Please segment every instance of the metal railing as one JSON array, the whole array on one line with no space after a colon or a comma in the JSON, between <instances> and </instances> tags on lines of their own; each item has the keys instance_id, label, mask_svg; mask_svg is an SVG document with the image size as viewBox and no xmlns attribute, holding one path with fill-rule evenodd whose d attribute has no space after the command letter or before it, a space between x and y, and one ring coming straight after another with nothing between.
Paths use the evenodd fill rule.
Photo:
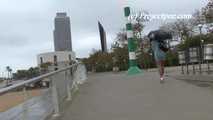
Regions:
<instances>
[{"instance_id":1,"label":"metal railing","mask_svg":"<svg viewBox=\"0 0 213 120\"><path fill-rule=\"evenodd\" d=\"M205 44L203 48L202 49L198 47L189 48L184 51L180 51L179 54L179 64L182 66L181 69L183 75L185 72L184 68L186 68L186 74L190 74L191 71L194 75L195 74L198 72L201 74L206 74L204 73L211 74L212 72L211 68L212 64L211 64L213 60L213 44ZM190 67L191 65L191 69Z\"/></svg>"},{"instance_id":2,"label":"metal railing","mask_svg":"<svg viewBox=\"0 0 213 120\"><path fill-rule=\"evenodd\" d=\"M72 92L78 89L78 85L83 83L86 79L86 69L84 65L80 63L76 63L68 67L57 70L25 81L5 88L0 89L0 119L3 120L43 120L47 117L51 115L55 116L59 116L62 109L62 105L66 100L71 102L72 96Z\"/></svg>"}]
</instances>

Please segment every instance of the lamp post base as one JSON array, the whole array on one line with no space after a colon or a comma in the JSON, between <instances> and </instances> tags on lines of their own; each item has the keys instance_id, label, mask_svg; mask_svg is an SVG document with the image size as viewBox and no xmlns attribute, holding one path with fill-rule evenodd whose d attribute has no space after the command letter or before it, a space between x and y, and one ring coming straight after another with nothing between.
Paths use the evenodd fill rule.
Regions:
<instances>
[{"instance_id":1,"label":"lamp post base","mask_svg":"<svg viewBox=\"0 0 213 120\"><path fill-rule=\"evenodd\" d=\"M134 67L130 67L127 72L127 75L134 75L142 73L142 72L143 71L136 66L132 66Z\"/></svg>"}]
</instances>

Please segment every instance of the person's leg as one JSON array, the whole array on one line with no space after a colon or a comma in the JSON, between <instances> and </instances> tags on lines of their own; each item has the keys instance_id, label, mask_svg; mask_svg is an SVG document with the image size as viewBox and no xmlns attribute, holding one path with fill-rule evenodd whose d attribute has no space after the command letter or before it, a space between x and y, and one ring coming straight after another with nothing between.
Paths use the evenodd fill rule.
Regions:
<instances>
[{"instance_id":1,"label":"person's leg","mask_svg":"<svg viewBox=\"0 0 213 120\"><path fill-rule=\"evenodd\" d=\"M156 61L157 66L160 77L161 75L161 65L160 61Z\"/></svg>"},{"instance_id":2,"label":"person's leg","mask_svg":"<svg viewBox=\"0 0 213 120\"><path fill-rule=\"evenodd\" d=\"M160 77L160 81L163 82L164 80L163 75L164 77L164 63L166 62L162 61L158 61L157 63L156 61L159 72Z\"/></svg>"},{"instance_id":3,"label":"person's leg","mask_svg":"<svg viewBox=\"0 0 213 120\"><path fill-rule=\"evenodd\" d=\"M160 66L159 64L160 68L159 66L160 72L160 77L163 78L164 74L164 65L165 61L160 61Z\"/></svg>"},{"instance_id":4,"label":"person's leg","mask_svg":"<svg viewBox=\"0 0 213 120\"><path fill-rule=\"evenodd\" d=\"M160 61L158 61L157 64L160 77L161 79L163 76L163 71L162 62Z\"/></svg>"}]
</instances>

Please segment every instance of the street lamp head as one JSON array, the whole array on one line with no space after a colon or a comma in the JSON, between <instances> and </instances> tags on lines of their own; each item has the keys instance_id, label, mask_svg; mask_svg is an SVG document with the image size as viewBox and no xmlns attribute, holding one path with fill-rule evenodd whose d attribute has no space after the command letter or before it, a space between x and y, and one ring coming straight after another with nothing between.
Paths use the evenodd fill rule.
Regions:
<instances>
[{"instance_id":1,"label":"street lamp head","mask_svg":"<svg viewBox=\"0 0 213 120\"><path fill-rule=\"evenodd\" d=\"M201 42L204 43L204 40L202 38Z\"/></svg>"},{"instance_id":2,"label":"street lamp head","mask_svg":"<svg viewBox=\"0 0 213 120\"><path fill-rule=\"evenodd\" d=\"M203 26L204 25L200 24L197 26L201 29Z\"/></svg>"}]
</instances>

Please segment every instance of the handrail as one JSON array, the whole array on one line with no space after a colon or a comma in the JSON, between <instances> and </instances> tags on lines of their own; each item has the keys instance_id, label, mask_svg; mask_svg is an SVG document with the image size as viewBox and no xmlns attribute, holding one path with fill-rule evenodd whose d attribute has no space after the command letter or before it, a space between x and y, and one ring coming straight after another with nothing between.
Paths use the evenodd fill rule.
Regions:
<instances>
[{"instance_id":1,"label":"handrail","mask_svg":"<svg viewBox=\"0 0 213 120\"><path fill-rule=\"evenodd\" d=\"M8 87L0 89L0 95L1 95L7 92L16 88L18 88L26 85L40 81L42 79L52 76L57 73L64 71L73 67L81 63L76 63L72 65L71 66L60 69L49 73L47 73L43 75L30 79L20 83L18 83Z\"/></svg>"}]
</instances>

